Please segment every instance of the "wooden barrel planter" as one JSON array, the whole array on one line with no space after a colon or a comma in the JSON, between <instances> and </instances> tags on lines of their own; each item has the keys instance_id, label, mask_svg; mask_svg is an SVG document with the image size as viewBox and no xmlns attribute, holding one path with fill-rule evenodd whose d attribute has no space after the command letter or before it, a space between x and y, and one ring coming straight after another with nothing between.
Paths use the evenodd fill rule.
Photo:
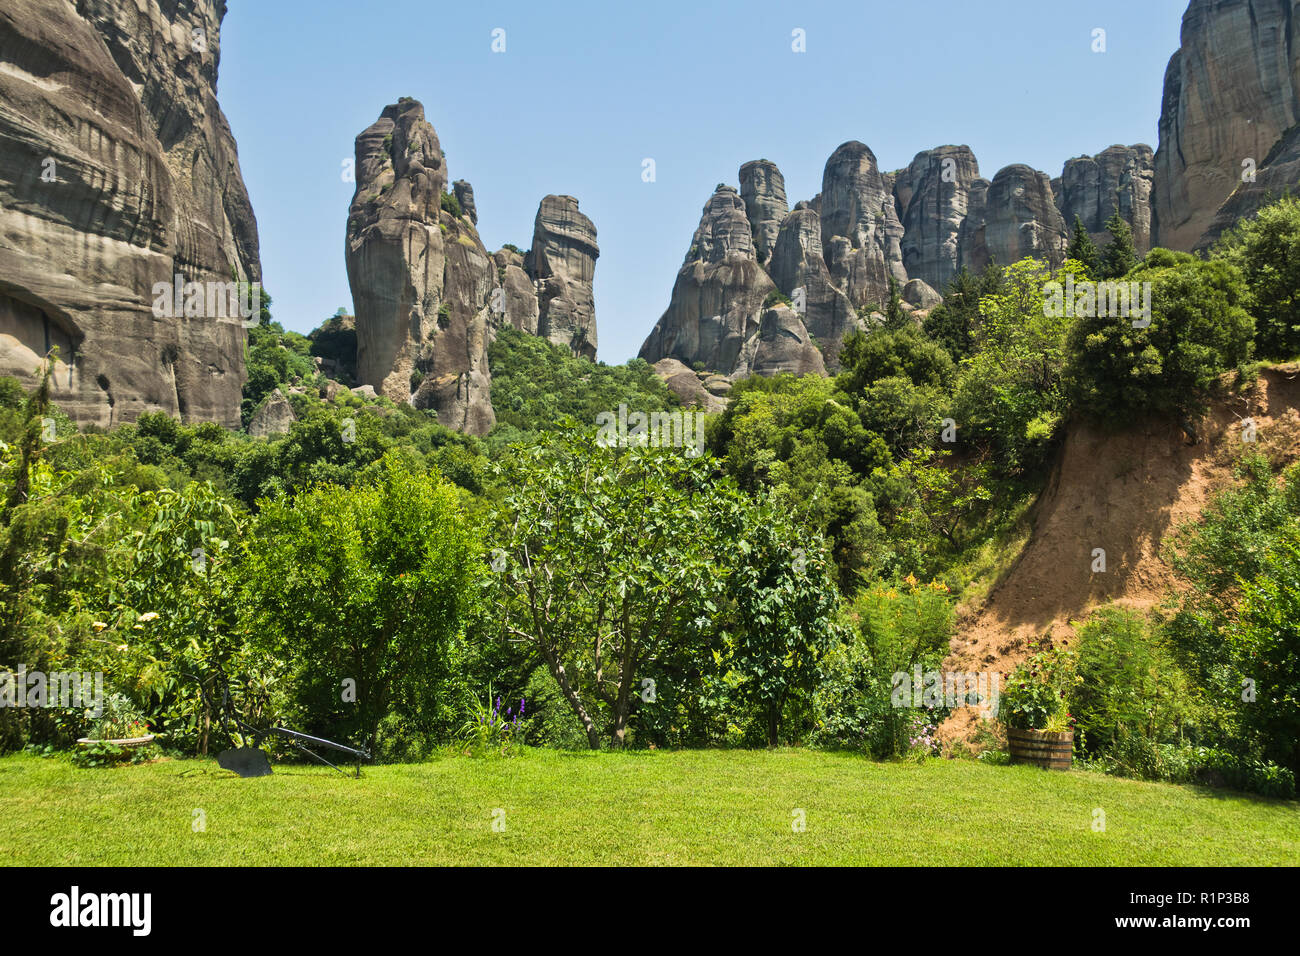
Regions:
<instances>
[{"instance_id":1,"label":"wooden barrel planter","mask_svg":"<svg viewBox=\"0 0 1300 956\"><path fill-rule=\"evenodd\" d=\"M1022 730L1008 728L1007 732L1010 758L1015 763L1027 763L1053 770L1069 770L1072 762L1073 731L1059 732L1051 732L1039 730Z\"/></svg>"}]
</instances>

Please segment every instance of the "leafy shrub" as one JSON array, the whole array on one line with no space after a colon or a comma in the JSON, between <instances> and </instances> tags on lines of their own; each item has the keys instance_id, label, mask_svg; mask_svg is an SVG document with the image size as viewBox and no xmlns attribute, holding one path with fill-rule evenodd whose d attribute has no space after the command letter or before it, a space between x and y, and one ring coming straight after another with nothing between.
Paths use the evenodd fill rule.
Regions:
<instances>
[{"instance_id":1,"label":"leafy shrub","mask_svg":"<svg viewBox=\"0 0 1300 956\"><path fill-rule=\"evenodd\" d=\"M1113 606L1099 609L1079 631L1077 655L1077 679L1070 691L1071 712L1077 723L1078 749L1091 756L1137 746L1151 752L1153 745L1181 742L1186 724L1193 719L1192 688L1159 634L1151 629L1136 611Z\"/></svg>"},{"instance_id":2,"label":"leafy shrub","mask_svg":"<svg viewBox=\"0 0 1300 956\"><path fill-rule=\"evenodd\" d=\"M1023 730L1043 730L1061 732L1072 729L1074 722L1068 706L1068 693L1076 678L1074 674L1075 656L1064 642L1061 647L1041 647L1037 643L1029 645L1033 653L1010 676L1000 696L999 717L1008 728Z\"/></svg>"},{"instance_id":3,"label":"leafy shrub","mask_svg":"<svg viewBox=\"0 0 1300 956\"><path fill-rule=\"evenodd\" d=\"M1154 248L1143 263L1126 276L1124 282L1151 283L1151 314L1149 326L1135 328L1133 316L1099 315L1078 317L1069 333L1069 378L1072 401L1088 413L1108 419L1128 420L1155 412L1187 414L1199 409L1219 376L1244 364L1250 357L1255 322L1243 306L1248 302L1246 286L1238 269L1226 260L1205 261L1188 254Z\"/></svg>"},{"instance_id":4,"label":"leafy shrub","mask_svg":"<svg viewBox=\"0 0 1300 956\"><path fill-rule=\"evenodd\" d=\"M1300 354L1300 198L1289 196L1263 207L1253 218L1244 218L1223 236L1213 252L1214 256L1232 264L1243 276L1249 292L1248 309L1255 318L1255 351L1264 358L1288 359Z\"/></svg>"},{"instance_id":5,"label":"leafy shrub","mask_svg":"<svg viewBox=\"0 0 1300 956\"><path fill-rule=\"evenodd\" d=\"M905 754L914 749L914 743L941 715L941 707L920 714L909 707L894 707L894 675L901 672L910 677L918 666L923 673L938 670L947 653L954 617L946 587L936 584L922 585L912 577L895 586L877 584L859 593L844 612L848 637L829 651L823 663L824 678L814 694L815 742L821 745L863 750L877 758Z\"/></svg>"}]
</instances>

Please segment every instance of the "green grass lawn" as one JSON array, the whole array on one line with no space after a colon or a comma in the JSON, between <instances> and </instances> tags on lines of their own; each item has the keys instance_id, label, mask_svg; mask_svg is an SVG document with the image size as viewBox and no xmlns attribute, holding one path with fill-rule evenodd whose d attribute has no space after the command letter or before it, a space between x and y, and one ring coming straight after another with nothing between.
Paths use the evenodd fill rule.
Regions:
<instances>
[{"instance_id":1,"label":"green grass lawn","mask_svg":"<svg viewBox=\"0 0 1300 956\"><path fill-rule=\"evenodd\" d=\"M359 781L322 767L280 764L272 777L245 780L220 770L213 760L182 760L107 769L79 769L63 759L18 755L0 759L0 862L11 865L700 864L1105 864L1296 864L1300 859L1300 804L1203 789L973 762L877 763L856 756L788 749L773 751L666 751L583 754L531 750L511 759L443 758L424 763L367 768ZM1095 807L1105 812L1105 832L1093 831ZM807 815L803 833L792 829L796 808ZM207 829L194 832L197 810L202 810ZM504 825L494 832L494 810Z\"/></svg>"}]
</instances>

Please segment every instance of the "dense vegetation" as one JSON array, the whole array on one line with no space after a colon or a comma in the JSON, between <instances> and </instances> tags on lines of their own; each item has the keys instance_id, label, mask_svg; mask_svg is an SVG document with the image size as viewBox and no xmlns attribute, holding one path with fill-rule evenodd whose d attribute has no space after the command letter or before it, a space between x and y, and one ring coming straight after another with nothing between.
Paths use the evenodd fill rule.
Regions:
<instances>
[{"instance_id":1,"label":"dense vegetation","mask_svg":"<svg viewBox=\"0 0 1300 956\"><path fill-rule=\"evenodd\" d=\"M1057 271L1033 259L956 276L942 304L919 323L893 301L880 325L847 338L838 376L754 378L735 384L728 409L708 422L708 454L696 459L670 448L601 446L592 427L600 411L674 409L678 402L643 361L612 367L580 359L542 339L500 329L490 353L498 428L483 440L452 433L428 413L357 395L324 379L312 355L338 362L348 339L340 317L313 339L282 331L267 314L250 335L245 422L275 388L288 395L297 419L286 434L263 440L153 414L108 433L73 429L40 388L28 396L12 380L0 382L3 506L0 516L0 667L104 672L108 688L179 751L206 752L227 739L211 708L222 673L249 715L373 744L387 758L415 758L450 743L495 753L519 743L588 747L746 745L804 742L885 756L931 752L944 707L901 708L890 698L894 673L937 669L947 652L957 601L977 599L1025 539L1024 512L1041 488L1066 423L1079 415L1117 421L1142 413L1193 420L1215 392L1248 383L1254 354L1287 359L1296 345L1292 300L1300 288L1300 204L1282 202L1231 233L1208 260L1155 249L1140 263L1118 218L1102 251L1076 232L1071 258ZM1209 779L1279 794L1293 791L1300 720L1298 478L1293 470L1279 483L1266 459L1243 462L1245 482L1178 537L1173 556L1197 589L1164 620L1105 611L1084 628L1079 649L1042 648L1044 666L1013 681L1009 704L1024 719L1077 722L1079 756L1108 771L1172 779ZM1151 285L1151 322L1048 309L1054 283L1116 278ZM88 729L81 713L20 708L0 710L0 749L68 742Z\"/></svg>"}]
</instances>

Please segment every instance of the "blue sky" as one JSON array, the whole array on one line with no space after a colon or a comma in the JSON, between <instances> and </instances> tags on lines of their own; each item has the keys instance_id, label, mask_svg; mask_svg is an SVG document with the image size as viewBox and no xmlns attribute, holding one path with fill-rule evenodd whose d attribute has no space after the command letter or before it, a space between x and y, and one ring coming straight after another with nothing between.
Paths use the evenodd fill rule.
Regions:
<instances>
[{"instance_id":1,"label":"blue sky","mask_svg":"<svg viewBox=\"0 0 1300 956\"><path fill-rule=\"evenodd\" d=\"M953 142L971 145L985 177L1020 161L1058 176L1064 160L1118 143L1155 145L1164 68L1176 46L1186 0L898 0L698 2L431 2L427 0L230 0L222 35L219 98L238 142L241 165L259 225L264 279L278 321L304 333L351 300L344 262L345 219L353 188L339 176L355 136L401 95L421 100L447 154L450 176L474 184L481 234L490 251L510 242L527 249L539 200L548 193L572 194L596 224L601 251L595 282L600 359L615 364L633 356L663 310L705 201L719 181L738 185L738 168L746 160L766 157L782 168L791 204L818 193L824 161L840 143L856 138L870 145L885 170L905 166L919 150ZM642 182L642 159L656 160L656 182ZM505 29L506 52L492 53L492 30ZM1094 28L1106 29L1106 52L1092 52ZM806 53L793 53L791 33L805 30Z\"/></svg>"}]
</instances>

